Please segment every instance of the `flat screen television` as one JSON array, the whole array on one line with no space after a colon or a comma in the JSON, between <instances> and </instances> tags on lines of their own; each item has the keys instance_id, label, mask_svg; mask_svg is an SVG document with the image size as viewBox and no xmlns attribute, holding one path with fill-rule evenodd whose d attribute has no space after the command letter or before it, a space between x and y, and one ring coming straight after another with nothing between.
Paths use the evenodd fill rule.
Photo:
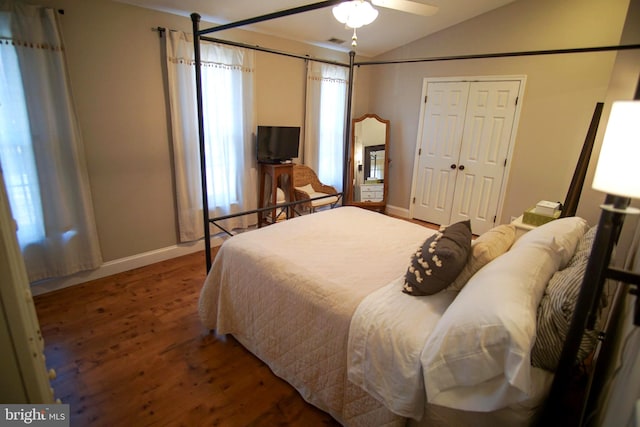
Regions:
<instances>
[{"instance_id":1,"label":"flat screen television","mask_svg":"<svg viewBox=\"0 0 640 427\"><path fill-rule=\"evenodd\" d=\"M257 160L261 163L283 163L297 157L299 152L300 127L280 126L258 126L257 133Z\"/></svg>"}]
</instances>

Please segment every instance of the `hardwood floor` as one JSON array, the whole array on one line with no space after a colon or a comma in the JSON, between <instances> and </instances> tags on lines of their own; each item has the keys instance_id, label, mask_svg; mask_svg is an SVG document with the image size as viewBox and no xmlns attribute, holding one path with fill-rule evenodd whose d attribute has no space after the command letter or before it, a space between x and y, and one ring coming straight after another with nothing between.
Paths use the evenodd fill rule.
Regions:
<instances>
[{"instance_id":1,"label":"hardwood floor","mask_svg":"<svg viewBox=\"0 0 640 427\"><path fill-rule=\"evenodd\" d=\"M148 425L193 426L338 426L337 422L327 414L306 403L292 387L272 374L269 368L230 337L225 340L217 339L201 326L197 316L197 300L205 277L204 256L202 252L166 261L36 297L35 302L46 346L47 365L56 369L58 377L51 382L57 397L70 405L72 426L144 426Z\"/></svg>"}]
</instances>

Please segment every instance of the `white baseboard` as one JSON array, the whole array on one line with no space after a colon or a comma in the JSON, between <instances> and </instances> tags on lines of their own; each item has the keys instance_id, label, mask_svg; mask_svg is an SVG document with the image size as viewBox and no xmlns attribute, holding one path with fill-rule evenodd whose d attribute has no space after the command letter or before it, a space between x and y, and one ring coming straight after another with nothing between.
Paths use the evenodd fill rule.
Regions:
<instances>
[{"instance_id":1,"label":"white baseboard","mask_svg":"<svg viewBox=\"0 0 640 427\"><path fill-rule=\"evenodd\" d=\"M387 205L386 208L386 213L397 216L403 218L408 218L410 217L409 213L409 209L399 207L391 205Z\"/></svg>"},{"instance_id":2,"label":"white baseboard","mask_svg":"<svg viewBox=\"0 0 640 427\"><path fill-rule=\"evenodd\" d=\"M94 270L78 273L67 277L45 280L32 284L31 291L34 296L61 289L112 275L166 260L204 250L204 242L201 240L199 241L175 245L115 260L106 262L98 268ZM220 245L224 240L219 237L212 237L211 245L212 247Z\"/></svg>"}]
</instances>

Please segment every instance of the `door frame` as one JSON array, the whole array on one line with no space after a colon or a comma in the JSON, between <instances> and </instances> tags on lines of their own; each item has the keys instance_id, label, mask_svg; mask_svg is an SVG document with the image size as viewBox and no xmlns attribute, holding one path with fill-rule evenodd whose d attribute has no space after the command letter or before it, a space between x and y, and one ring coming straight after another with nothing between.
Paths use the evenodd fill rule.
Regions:
<instances>
[{"instance_id":1,"label":"door frame","mask_svg":"<svg viewBox=\"0 0 640 427\"><path fill-rule=\"evenodd\" d=\"M425 111L427 104L425 101L428 91L428 85L435 83L460 82L479 82L502 81L518 81L520 84L517 97L518 101L515 109L513 126L510 137L506 157L506 163L505 170L500 185L500 192L497 207L495 224L503 224L502 220L506 188L510 176L513 152L516 144L516 137L519 125L521 110L523 103L525 86L527 77L526 75L492 75L490 76L461 76L439 77L427 77L423 78L419 123L415 147L411 190L409 204L409 217L414 218L415 195L417 183L419 163L420 159L419 152L421 144L421 137L423 133Z\"/></svg>"}]
</instances>

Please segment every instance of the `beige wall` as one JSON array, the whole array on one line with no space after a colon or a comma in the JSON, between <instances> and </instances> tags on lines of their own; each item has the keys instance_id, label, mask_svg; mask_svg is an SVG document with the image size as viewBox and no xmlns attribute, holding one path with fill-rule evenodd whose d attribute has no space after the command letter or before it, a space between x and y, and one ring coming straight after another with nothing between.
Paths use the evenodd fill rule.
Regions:
<instances>
[{"instance_id":1,"label":"beige wall","mask_svg":"<svg viewBox=\"0 0 640 427\"><path fill-rule=\"evenodd\" d=\"M541 199L564 201L596 102L605 100L617 53L599 53L533 56L492 59L480 59L369 66L371 70L370 111L391 120L391 167L389 204L408 210L423 81L424 77L526 75L525 91L502 215L498 215L500 222L508 222ZM419 58L486 53L614 45L619 43L629 0L569 0L560 2L552 0L525 1L521 0L390 52L375 59ZM597 220L597 205L583 212L591 222Z\"/></svg>"},{"instance_id":2,"label":"beige wall","mask_svg":"<svg viewBox=\"0 0 640 427\"><path fill-rule=\"evenodd\" d=\"M191 32L192 26L190 18L152 11L106 0L40 0L36 3L66 11L60 16L71 83L84 143L101 249L106 262L175 245L177 240L171 154L163 74L162 45L158 35L152 28L163 27ZM305 61L266 53L256 53L256 89L258 124L303 125ZM348 63L348 54L233 29L214 36L246 43L257 44L284 51ZM202 29L210 25L202 23Z\"/></svg>"},{"instance_id":3,"label":"beige wall","mask_svg":"<svg viewBox=\"0 0 640 427\"><path fill-rule=\"evenodd\" d=\"M258 53L256 59L256 76L258 125L267 125L300 126L304 123L305 95L305 62L299 59L279 56L268 53Z\"/></svg>"}]
</instances>

